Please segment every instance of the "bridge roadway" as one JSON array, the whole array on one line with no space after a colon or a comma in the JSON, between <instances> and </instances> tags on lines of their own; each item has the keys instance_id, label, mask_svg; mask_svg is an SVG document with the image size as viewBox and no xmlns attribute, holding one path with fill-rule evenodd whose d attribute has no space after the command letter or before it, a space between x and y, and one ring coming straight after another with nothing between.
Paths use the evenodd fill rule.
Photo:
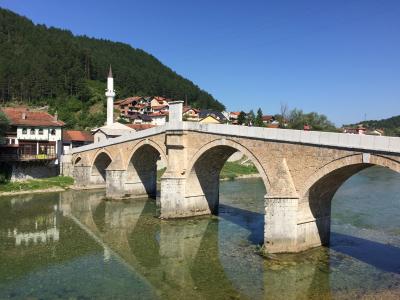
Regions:
<instances>
[{"instance_id":1,"label":"bridge roadway","mask_svg":"<svg viewBox=\"0 0 400 300\"><path fill-rule=\"evenodd\" d=\"M266 251L271 253L286 252L297 252L316 246L329 244L330 228L331 201L336 191L349 177L366 168L376 165L400 172L400 138L282 129L273 129L230 125L204 124L181 121L179 108L171 107L170 122L165 125L122 136L102 142L73 149L71 162L76 185L83 188L105 186L107 197L112 198L155 196L157 189L157 163L160 159L167 165L166 170L161 179L160 218L176 218L217 213L219 200L219 174L226 160L236 151L240 151L253 162L261 176L267 192L264 198L265 206L264 245Z\"/></svg>"}]
</instances>

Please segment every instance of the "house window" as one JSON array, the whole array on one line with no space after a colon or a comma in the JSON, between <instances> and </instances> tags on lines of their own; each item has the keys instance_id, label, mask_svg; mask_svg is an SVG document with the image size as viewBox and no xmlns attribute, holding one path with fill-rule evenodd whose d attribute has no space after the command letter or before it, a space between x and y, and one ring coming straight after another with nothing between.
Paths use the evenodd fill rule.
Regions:
<instances>
[{"instance_id":1,"label":"house window","mask_svg":"<svg viewBox=\"0 0 400 300\"><path fill-rule=\"evenodd\" d=\"M22 130L22 134L27 134L27 128L23 128Z\"/></svg>"},{"instance_id":2,"label":"house window","mask_svg":"<svg viewBox=\"0 0 400 300\"><path fill-rule=\"evenodd\" d=\"M47 155L49 155L54 156L55 154L55 146L51 145L47 146Z\"/></svg>"},{"instance_id":3,"label":"house window","mask_svg":"<svg viewBox=\"0 0 400 300\"><path fill-rule=\"evenodd\" d=\"M51 135L56 135L56 130L54 129L51 130Z\"/></svg>"},{"instance_id":4,"label":"house window","mask_svg":"<svg viewBox=\"0 0 400 300\"><path fill-rule=\"evenodd\" d=\"M31 128L30 130L30 134L33 135L35 135L35 129Z\"/></svg>"},{"instance_id":5,"label":"house window","mask_svg":"<svg viewBox=\"0 0 400 300\"><path fill-rule=\"evenodd\" d=\"M43 129L39 129L38 132L39 135L43 135Z\"/></svg>"}]
</instances>

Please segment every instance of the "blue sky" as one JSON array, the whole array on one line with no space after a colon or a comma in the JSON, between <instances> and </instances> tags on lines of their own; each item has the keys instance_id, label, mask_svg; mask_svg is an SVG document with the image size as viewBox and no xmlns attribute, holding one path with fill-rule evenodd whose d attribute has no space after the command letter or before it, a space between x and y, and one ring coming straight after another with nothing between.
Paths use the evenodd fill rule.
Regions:
<instances>
[{"instance_id":1,"label":"blue sky","mask_svg":"<svg viewBox=\"0 0 400 300\"><path fill-rule=\"evenodd\" d=\"M50 0L0 0L0 6L26 16L35 22L70 30L74 33L124 42L147 51L180 74L196 83L226 105L229 110L245 110L261 108L265 114L279 113L281 103L285 103L291 108L300 108L306 111L315 111L325 114L338 125L368 119L378 119L400 114L400 0L349 0L237 1L153 0L139 1L117 0L111 1L79 0L58 1Z\"/></svg>"}]
</instances>

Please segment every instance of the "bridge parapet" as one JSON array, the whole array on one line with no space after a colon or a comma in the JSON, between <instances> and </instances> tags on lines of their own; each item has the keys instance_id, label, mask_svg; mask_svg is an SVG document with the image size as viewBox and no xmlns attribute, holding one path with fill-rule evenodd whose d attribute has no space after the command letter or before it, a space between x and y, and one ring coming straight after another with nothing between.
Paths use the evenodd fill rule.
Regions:
<instances>
[{"instance_id":1,"label":"bridge parapet","mask_svg":"<svg viewBox=\"0 0 400 300\"><path fill-rule=\"evenodd\" d=\"M103 148L111 145L124 143L128 141L142 139L156 135L163 134L167 131L193 131L208 134L215 134L223 136L249 138L263 140L293 143L350 149L396 153L400 153L400 137L395 137L360 135L342 133L311 131L294 130L290 129L280 129L242 126L223 124L204 124L193 122L172 122L164 125L137 132L131 133L95 144L92 144L72 149L71 153L74 154L91 150L98 148Z\"/></svg>"}]
</instances>

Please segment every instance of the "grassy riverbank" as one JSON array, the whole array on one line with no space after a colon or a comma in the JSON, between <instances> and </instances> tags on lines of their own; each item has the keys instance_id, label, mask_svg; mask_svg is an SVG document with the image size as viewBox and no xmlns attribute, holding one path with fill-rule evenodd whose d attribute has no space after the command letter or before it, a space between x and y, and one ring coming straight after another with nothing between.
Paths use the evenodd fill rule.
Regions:
<instances>
[{"instance_id":1,"label":"grassy riverbank","mask_svg":"<svg viewBox=\"0 0 400 300\"><path fill-rule=\"evenodd\" d=\"M35 179L23 181L15 182L8 182L0 184L0 195L32 191L52 191L65 189L70 187L74 182L73 178L61 176L42 179ZM243 164L239 161L235 162L226 162L220 174L220 179L225 180L233 180L241 177L250 176L254 174L259 174L255 166L251 164ZM157 171L157 176L158 182L165 171L165 168Z\"/></svg>"},{"instance_id":2,"label":"grassy riverbank","mask_svg":"<svg viewBox=\"0 0 400 300\"><path fill-rule=\"evenodd\" d=\"M225 180L233 180L236 178L244 177L258 174L258 171L254 165L250 163L251 164L241 164L242 160L241 161L227 162L226 162L221 171L220 175L220 179ZM166 169L167 168L163 168L157 171L157 181L160 181L161 176L163 175Z\"/></svg>"},{"instance_id":3,"label":"grassy riverbank","mask_svg":"<svg viewBox=\"0 0 400 300\"><path fill-rule=\"evenodd\" d=\"M258 174L258 172L256 168L253 164L241 164L240 161L231 162L227 161L229 162L226 162L221 171L220 175L220 179L228 179L232 180L238 177L246 175Z\"/></svg>"},{"instance_id":4,"label":"grassy riverbank","mask_svg":"<svg viewBox=\"0 0 400 300\"><path fill-rule=\"evenodd\" d=\"M56 188L63 189L67 188L73 184L74 182L73 178L69 177L61 176L53 177L42 179L35 179L17 182L8 182L0 184L0 193L7 193L27 191L43 190L52 189Z\"/></svg>"}]
</instances>

